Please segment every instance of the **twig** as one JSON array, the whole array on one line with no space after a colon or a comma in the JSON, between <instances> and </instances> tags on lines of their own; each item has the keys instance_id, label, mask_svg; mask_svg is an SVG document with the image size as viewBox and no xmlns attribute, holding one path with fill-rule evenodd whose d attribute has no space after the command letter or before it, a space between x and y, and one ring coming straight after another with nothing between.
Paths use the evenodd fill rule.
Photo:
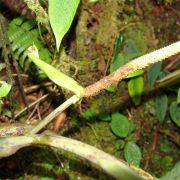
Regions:
<instances>
[{"instance_id":1,"label":"twig","mask_svg":"<svg viewBox=\"0 0 180 180\"><path fill-rule=\"evenodd\" d=\"M50 94L45 94L45 95L35 101L29 105L29 108L31 108L41 101L45 100ZM27 111L27 107L26 107L23 109L15 115L15 119L16 119L22 114L26 111Z\"/></svg>"},{"instance_id":2,"label":"twig","mask_svg":"<svg viewBox=\"0 0 180 180\"><path fill-rule=\"evenodd\" d=\"M158 131L159 127L157 126L156 125L154 132L153 138L152 149L151 147L152 151L155 151L158 141Z\"/></svg>"},{"instance_id":3,"label":"twig","mask_svg":"<svg viewBox=\"0 0 180 180\"><path fill-rule=\"evenodd\" d=\"M50 122L51 122L53 118L54 118L67 108L71 105L74 104L79 101L79 97L78 97L75 95L73 96L67 100L62 104L58 107L52 112L36 126L27 134L31 134L32 135L37 133L42 129Z\"/></svg>"},{"instance_id":4,"label":"twig","mask_svg":"<svg viewBox=\"0 0 180 180\"><path fill-rule=\"evenodd\" d=\"M42 87L45 87L50 86L54 83L50 82L46 82L46 83L39 84L37 85L33 85L29 87L24 89L24 91L26 94L31 93L37 90Z\"/></svg>"},{"instance_id":5,"label":"twig","mask_svg":"<svg viewBox=\"0 0 180 180\"><path fill-rule=\"evenodd\" d=\"M30 114L29 107L26 97L25 91L24 91L22 78L21 78L19 69L16 59L13 58L15 57L12 57L13 63L14 66L17 74L17 78L19 86L19 90L20 90L23 101L27 109L28 114Z\"/></svg>"},{"instance_id":6,"label":"twig","mask_svg":"<svg viewBox=\"0 0 180 180\"><path fill-rule=\"evenodd\" d=\"M39 101L35 106L33 110L26 121L27 122L31 119L36 111L37 111L37 113L40 121L41 119L38 109L39 107ZM42 97L42 93L41 91L38 95L38 99Z\"/></svg>"},{"instance_id":7,"label":"twig","mask_svg":"<svg viewBox=\"0 0 180 180\"><path fill-rule=\"evenodd\" d=\"M27 74L21 74L23 73L19 74L21 77L25 78L29 78L29 75ZM17 77L19 75L17 73L13 73L12 75L13 77Z\"/></svg>"}]
</instances>

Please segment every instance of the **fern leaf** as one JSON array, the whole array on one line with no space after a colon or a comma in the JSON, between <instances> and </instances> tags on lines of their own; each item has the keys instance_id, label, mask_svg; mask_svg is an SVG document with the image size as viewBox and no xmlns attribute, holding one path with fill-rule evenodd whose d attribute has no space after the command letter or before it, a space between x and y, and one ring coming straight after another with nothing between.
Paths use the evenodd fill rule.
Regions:
<instances>
[{"instance_id":1,"label":"fern leaf","mask_svg":"<svg viewBox=\"0 0 180 180\"><path fill-rule=\"evenodd\" d=\"M18 60L19 60L20 67L23 68L26 72L29 67L28 63L26 62L27 54L27 48L33 45L34 43L38 49L40 56L40 58L44 59L47 63L50 63L51 61L51 54L47 48L46 49L45 45L40 38L39 31L35 21L24 21L24 19L20 17L14 19L10 22L7 34L12 45L12 49L14 54L14 57Z\"/></svg>"}]
</instances>

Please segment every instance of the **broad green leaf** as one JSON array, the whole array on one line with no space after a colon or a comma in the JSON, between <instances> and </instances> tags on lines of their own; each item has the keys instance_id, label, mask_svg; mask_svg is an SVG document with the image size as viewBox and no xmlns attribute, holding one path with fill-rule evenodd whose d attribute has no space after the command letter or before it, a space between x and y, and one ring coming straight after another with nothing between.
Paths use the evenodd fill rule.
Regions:
<instances>
[{"instance_id":1,"label":"broad green leaf","mask_svg":"<svg viewBox=\"0 0 180 180\"><path fill-rule=\"evenodd\" d=\"M134 41L134 39L130 39L132 38L126 40L126 45L124 51L124 57L126 60L126 62L128 62L135 58L136 58L141 55L141 53L143 52L139 51L138 45L137 47L137 42Z\"/></svg>"},{"instance_id":2,"label":"broad green leaf","mask_svg":"<svg viewBox=\"0 0 180 180\"><path fill-rule=\"evenodd\" d=\"M114 51L114 55L112 61L113 62L117 60L119 53L121 47L124 39L123 33L122 32L118 35L120 36L116 39Z\"/></svg>"},{"instance_id":3,"label":"broad green leaf","mask_svg":"<svg viewBox=\"0 0 180 180\"><path fill-rule=\"evenodd\" d=\"M125 146L124 152L124 156L127 162L137 167L141 166L140 165L141 160L142 158L141 151L138 145L134 142L128 142Z\"/></svg>"},{"instance_id":4,"label":"broad green leaf","mask_svg":"<svg viewBox=\"0 0 180 180\"><path fill-rule=\"evenodd\" d=\"M179 127L180 127L180 104L179 106L177 102L172 102L170 106L170 110L169 108L170 112L170 115L174 123Z\"/></svg>"},{"instance_id":5,"label":"broad green leaf","mask_svg":"<svg viewBox=\"0 0 180 180\"><path fill-rule=\"evenodd\" d=\"M165 176L161 177L160 180L178 180L180 176L180 161L176 163L172 170L168 172Z\"/></svg>"},{"instance_id":6,"label":"broad green leaf","mask_svg":"<svg viewBox=\"0 0 180 180\"><path fill-rule=\"evenodd\" d=\"M57 70L57 69L50 65L38 58L38 52L36 47L35 46L31 46L28 50L29 50L28 57L50 78L53 82L61 87L62 87L68 90L73 92L79 97L83 97L84 93L84 88L81 86L73 79L61 72Z\"/></svg>"},{"instance_id":7,"label":"broad green leaf","mask_svg":"<svg viewBox=\"0 0 180 180\"><path fill-rule=\"evenodd\" d=\"M111 63L110 68L110 73L114 72L116 70L120 67L125 64L125 60L121 54L118 53L120 53L120 49L122 45L124 38L122 31L119 35L119 36L116 40L115 44L114 53Z\"/></svg>"},{"instance_id":8,"label":"broad green leaf","mask_svg":"<svg viewBox=\"0 0 180 180\"><path fill-rule=\"evenodd\" d=\"M112 115L111 128L113 133L117 136L120 137L127 137L129 133L130 133L132 129L132 125L130 121L129 121L127 117L117 112L113 113Z\"/></svg>"},{"instance_id":9,"label":"broad green leaf","mask_svg":"<svg viewBox=\"0 0 180 180\"><path fill-rule=\"evenodd\" d=\"M138 50L137 43L132 39L130 38L126 40L126 43L125 50L124 50L126 54L135 54L139 53L139 48Z\"/></svg>"},{"instance_id":10,"label":"broad green leaf","mask_svg":"<svg viewBox=\"0 0 180 180\"><path fill-rule=\"evenodd\" d=\"M162 92L159 92L156 97L155 101L156 113L160 121L160 123L163 123L164 121L167 110L168 104L168 98L166 94Z\"/></svg>"},{"instance_id":11,"label":"broad green leaf","mask_svg":"<svg viewBox=\"0 0 180 180\"><path fill-rule=\"evenodd\" d=\"M139 104L141 100L141 96L143 92L144 88L144 81L143 77L138 77L131 79L128 83L128 90L130 97L131 97L134 104L137 105Z\"/></svg>"},{"instance_id":12,"label":"broad green leaf","mask_svg":"<svg viewBox=\"0 0 180 180\"><path fill-rule=\"evenodd\" d=\"M139 76L143 74L144 74L144 70L138 70L134 72L129 74L128 75L126 78L131 78Z\"/></svg>"},{"instance_id":13,"label":"broad green leaf","mask_svg":"<svg viewBox=\"0 0 180 180\"><path fill-rule=\"evenodd\" d=\"M126 60L122 54L119 54L115 60L111 62L110 69L110 73L112 73L118 69L125 64L126 64Z\"/></svg>"},{"instance_id":14,"label":"broad green leaf","mask_svg":"<svg viewBox=\"0 0 180 180\"><path fill-rule=\"evenodd\" d=\"M148 81L150 88L151 89L152 89L157 78L161 70L162 62L158 62L154 64L150 67L150 69L148 73Z\"/></svg>"},{"instance_id":15,"label":"broad green leaf","mask_svg":"<svg viewBox=\"0 0 180 180\"><path fill-rule=\"evenodd\" d=\"M80 0L49 0L48 3L49 4L48 11L50 22L54 35L55 35L57 51L59 49L62 39L69 29L71 25L75 15L77 8L79 4Z\"/></svg>"},{"instance_id":16,"label":"broad green leaf","mask_svg":"<svg viewBox=\"0 0 180 180\"><path fill-rule=\"evenodd\" d=\"M7 96L11 89L11 85L5 82L4 81L0 88L0 98L5 97Z\"/></svg>"}]
</instances>

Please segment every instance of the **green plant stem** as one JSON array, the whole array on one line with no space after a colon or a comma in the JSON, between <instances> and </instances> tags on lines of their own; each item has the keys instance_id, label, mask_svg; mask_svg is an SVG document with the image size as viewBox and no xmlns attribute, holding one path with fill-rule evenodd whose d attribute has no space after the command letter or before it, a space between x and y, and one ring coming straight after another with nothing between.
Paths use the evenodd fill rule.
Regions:
<instances>
[{"instance_id":1,"label":"green plant stem","mask_svg":"<svg viewBox=\"0 0 180 180\"><path fill-rule=\"evenodd\" d=\"M97 166L99 168L106 172L108 174L117 179L130 180L140 180L144 179L151 180L154 178L152 176L142 170L138 168L132 168L123 162L104 152L94 147L76 140L52 134L47 135L43 135L21 136L9 137L1 138L0 141L0 145L1 149L0 154L0 158L9 156L14 153L21 148L24 147L32 145L46 145L70 152L75 154L86 159Z\"/></svg>"},{"instance_id":2,"label":"green plant stem","mask_svg":"<svg viewBox=\"0 0 180 180\"><path fill-rule=\"evenodd\" d=\"M79 101L80 98L75 95L73 96L67 100L62 104L58 107L52 112L44 119L31 130L28 134L31 134L32 135L37 133L42 129L49 123L59 114L71 105L74 104Z\"/></svg>"},{"instance_id":3,"label":"green plant stem","mask_svg":"<svg viewBox=\"0 0 180 180\"><path fill-rule=\"evenodd\" d=\"M179 69L173 72L161 79L156 81L155 89L156 88L160 88L167 87L174 84L178 83L180 79L180 71Z\"/></svg>"},{"instance_id":4,"label":"green plant stem","mask_svg":"<svg viewBox=\"0 0 180 180\"><path fill-rule=\"evenodd\" d=\"M60 136L54 135L50 136L40 137L39 141L43 144L62 149L69 152L73 153L86 159L92 163L99 167L107 173L117 179L132 180L141 180L142 178L134 172L126 165L121 161L120 161L108 154L94 147L76 140Z\"/></svg>"}]
</instances>

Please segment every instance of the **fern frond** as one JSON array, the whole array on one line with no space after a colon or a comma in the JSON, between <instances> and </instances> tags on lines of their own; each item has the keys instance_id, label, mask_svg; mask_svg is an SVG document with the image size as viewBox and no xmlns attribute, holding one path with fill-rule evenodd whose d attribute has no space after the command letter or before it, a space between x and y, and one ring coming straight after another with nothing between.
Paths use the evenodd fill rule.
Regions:
<instances>
[{"instance_id":1,"label":"fern frond","mask_svg":"<svg viewBox=\"0 0 180 180\"><path fill-rule=\"evenodd\" d=\"M19 17L17 18L16 18L10 22L7 34L12 45L12 49L14 54L15 59L18 60L21 67L22 68L23 68L26 72L29 67L28 63L26 62L27 54L27 49L34 44L38 49L40 56L40 58L44 60L48 63L51 61L51 54L47 48L46 49L45 45L41 39L40 40L39 30L37 26L35 21L24 21L23 18Z\"/></svg>"}]
</instances>

